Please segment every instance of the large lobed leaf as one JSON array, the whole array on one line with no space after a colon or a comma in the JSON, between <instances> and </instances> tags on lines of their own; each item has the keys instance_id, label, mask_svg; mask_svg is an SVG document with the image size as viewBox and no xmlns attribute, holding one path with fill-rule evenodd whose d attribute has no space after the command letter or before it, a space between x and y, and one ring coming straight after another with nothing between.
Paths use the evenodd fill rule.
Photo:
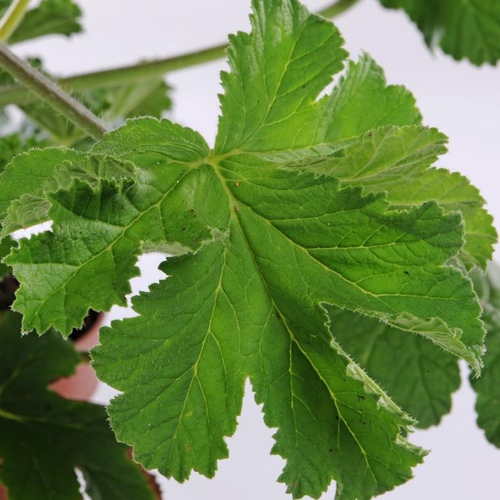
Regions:
<instances>
[{"instance_id":1,"label":"large lobed leaf","mask_svg":"<svg viewBox=\"0 0 500 500\"><path fill-rule=\"evenodd\" d=\"M469 279L448 263L457 257L466 266L481 265L490 256L494 233L487 218L483 220L487 242L466 229L466 248L461 212L478 214L484 202L467 182L444 170L429 170L436 156L444 151L444 136L419 125L421 119L411 95L401 87L387 86L381 69L366 55L350 66L331 94L318 100L319 93L342 68L345 55L339 33L331 23L311 14L294 0L254 0L253 32L232 37L229 52L231 72L223 75L222 115L213 152L197 133L164 120L138 119L107 135L84 160L78 153L50 150L19 157L2 173L2 186L15 188L0 208L23 228L23 217L16 217L24 196L38 197L40 205L31 212L30 224L52 219L52 230L25 240L6 260L22 284L14 307L23 313L23 329L43 332L53 325L65 334L81 323L89 308L103 310L125 302L138 254L154 250L180 254L161 266L170 277L132 301L138 317L115 323L101 335L102 345L93 352L99 377L123 392L108 409L117 438L133 445L138 461L182 481L194 470L212 477L219 459L228 455L224 438L235 431L245 379L250 377L269 426L277 428L274 452L288 460L281 478L293 495L319 497L333 479L337 481L337 497L342 500L368 499L406 481L424 453L404 439L413 423L339 346L328 323L327 304L424 336L479 369L483 334L479 304ZM37 186L22 188L21 162L40 174ZM440 174L440 184L426 191L417 179ZM450 193L458 184L466 199ZM399 188L404 182L409 186L406 199Z\"/></svg>"},{"instance_id":2,"label":"large lobed leaf","mask_svg":"<svg viewBox=\"0 0 500 500\"><path fill-rule=\"evenodd\" d=\"M77 500L81 499L80 486L74 471L76 466L83 474L86 481L86 492L93 500L130 498L152 500L154 496L140 470L126 457L127 449L124 445L117 444L107 422L104 408L93 404L63 399L45 387L59 377L71 375L80 358L68 342L64 342L56 332L50 332L41 339L34 334L22 337L20 333L20 316L10 312L3 312L0 317L1 362L0 367L0 457L2 464L0 472L0 481L7 487L10 500L30 499Z\"/></svg>"},{"instance_id":3,"label":"large lobed leaf","mask_svg":"<svg viewBox=\"0 0 500 500\"><path fill-rule=\"evenodd\" d=\"M423 34L426 42L431 48L437 44L448 54L459 60L466 58L476 65L487 63L495 65L500 58L500 5L497 0L381 0L382 5L389 8L398 9L404 9Z\"/></svg>"}]
</instances>

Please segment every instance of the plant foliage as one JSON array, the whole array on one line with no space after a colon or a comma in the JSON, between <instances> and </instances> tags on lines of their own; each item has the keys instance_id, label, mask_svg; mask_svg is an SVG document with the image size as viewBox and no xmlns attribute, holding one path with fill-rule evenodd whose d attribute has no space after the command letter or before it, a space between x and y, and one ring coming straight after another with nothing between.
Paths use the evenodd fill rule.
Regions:
<instances>
[{"instance_id":1,"label":"plant foliage","mask_svg":"<svg viewBox=\"0 0 500 500\"><path fill-rule=\"evenodd\" d=\"M137 317L115 322L101 332L101 345L93 350L93 364L100 378L121 392L107 409L117 439L134 447L134 458L147 468L184 482L193 470L212 478L219 460L229 456L225 438L235 433L246 379L250 379L268 426L276 429L273 451L287 461L280 479L294 498L320 496L335 479L338 500L367 500L407 481L427 453L408 441L413 428L435 426L451 408L451 395L459 386L458 358L466 359L476 376L482 371L485 325L490 331L483 378L471 382L478 394L479 424L493 443L500 444L500 411L489 403L498 391L496 331L500 322L497 284L493 278L476 277L485 271L498 236L478 191L464 176L433 165L446 150L447 138L436 129L424 126L413 97L404 87L387 84L382 70L367 53L349 61L337 28L324 18L310 13L296 0L253 0L252 31L231 36L228 52L230 71L222 73L221 116L213 148L194 130L158 117L170 106L166 85L160 79L84 93L84 102L109 120L132 118L92 147L29 149L18 134L0 142L0 202L2 274L13 272L21 284L13 308L22 314L22 331L37 330L40 340L30 333L25 341L5 332L7 345L25 342L31 350L54 344L55 362L47 368L63 375L72 370L71 355L59 366L58 349L68 349L53 329L66 336L81 325L89 310L107 311L114 305L125 305L139 255L155 251L172 255L159 268L168 276L132 300ZM40 103L23 106L26 115L60 142L79 145L83 135ZM69 412L78 423L102 411L91 405L70 403L45 390L53 371L26 389L58 403L55 435L62 435L57 421ZM84 456L69 447L53 458L86 471L89 485L95 484ZM11 233L50 221L53 228L14 244ZM23 424L26 412L3 407L0 391L0 416L11 426ZM472 52L452 54L480 63L487 50L476 46ZM131 464L119 461L112 445L100 457L124 468ZM5 468L0 479L7 484L17 484L15 473ZM90 440L85 433L68 434L67 442L83 443ZM441 12L434 22L447 41L445 17ZM13 440L0 442L0 456L12 454ZM92 453L99 454L108 437L92 442ZM388 6L409 8L414 4L384 0ZM66 487L75 492L76 482L71 474ZM338 74L333 91L324 90ZM19 321L19 316L7 314L8 321Z\"/></svg>"},{"instance_id":2,"label":"plant foliage","mask_svg":"<svg viewBox=\"0 0 500 500\"><path fill-rule=\"evenodd\" d=\"M73 469L77 468L83 473L86 483L86 492L92 500L133 498L140 500L152 500L154 496L139 468L126 457L127 447L117 443L107 423L105 409L98 405L64 399L45 387L57 378L71 375L80 359L69 342L64 342L56 332L50 331L41 340L33 333L23 337L19 334L21 318L16 313L4 312L0 317L0 335L2 346L0 357L0 454L2 465L0 472L0 481L7 487L10 500L38 499L77 500L81 498L80 487Z\"/></svg>"},{"instance_id":3,"label":"plant foliage","mask_svg":"<svg viewBox=\"0 0 500 500\"><path fill-rule=\"evenodd\" d=\"M480 306L470 281L461 269L487 265L496 235L478 192L461 176L430 167L445 148L446 137L422 124L412 96L402 87L387 86L382 71L367 54L352 63L331 93L318 99L318 95L344 65L347 55L335 25L309 12L295 0L254 0L251 33L232 36L228 53L231 71L222 75L221 119L213 151L198 133L165 120L137 119L110 133L87 154L61 149L42 150L18 156L2 173L4 234L51 219L53 230L23 240L6 260L22 284L13 308L23 313L23 329L43 333L52 326L66 334L79 325L89 309L107 310L114 304L124 305L139 254L153 250L178 254L160 267L169 277L132 301L138 317L115 323L101 335L101 346L94 350L94 364L101 379L123 392L108 409L118 439L134 446L136 460L182 482L194 470L211 477L228 450L223 438L234 434L246 377L250 377L267 424L278 429L273 451L288 460L281 478L295 498L319 495L336 479L338 499L368 499L410 479L412 467L423 460L424 452L405 440L414 423L345 352L334 333L342 321L326 310L337 307L371 325L380 322L402 331L415 346L428 339L448 351L440 362L451 368L447 386L431 380L433 407L424 417L423 425L435 424L450 405L450 394L458 384L452 354L466 359L479 373L484 335ZM422 386L431 378L417 373L415 383ZM25 182L26 172L36 172L36 182ZM396 399L404 406L408 399L395 391Z\"/></svg>"},{"instance_id":4,"label":"plant foliage","mask_svg":"<svg viewBox=\"0 0 500 500\"><path fill-rule=\"evenodd\" d=\"M500 58L500 4L495 0L381 0L382 5L389 8L405 10L411 19L421 31L428 46L432 47L439 45L445 53L449 54L458 60L466 58L477 66L486 63L495 65Z\"/></svg>"}]
</instances>

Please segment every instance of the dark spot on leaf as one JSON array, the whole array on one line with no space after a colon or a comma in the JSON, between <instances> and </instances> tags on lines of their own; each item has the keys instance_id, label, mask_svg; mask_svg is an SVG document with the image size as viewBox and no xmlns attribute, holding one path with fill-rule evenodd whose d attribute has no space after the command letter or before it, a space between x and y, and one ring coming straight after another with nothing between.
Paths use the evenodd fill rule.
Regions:
<instances>
[{"instance_id":1,"label":"dark spot on leaf","mask_svg":"<svg viewBox=\"0 0 500 500\"><path fill-rule=\"evenodd\" d=\"M329 452L333 452L333 449L329 449Z\"/></svg>"},{"instance_id":2,"label":"dark spot on leaf","mask_svg":"<svg viewBox=\"0 0 500 500\"><path fill-rule=\"evenodd\" d=\"M332 158L343 158L346 156L345 151L344 149L341 149L334 152L329 155Z\"/></svg>"},{"instance_id":3,"label":"dark spot on leaf","mask_svg":"<svg viewBox=\"0 0 500 500\"><path fill-rule=\"evenodd\" d=\"M357 396L359 401L361 401L365 400L365 397L361 395L358 394Z\"/></svg>"}]
</instances>

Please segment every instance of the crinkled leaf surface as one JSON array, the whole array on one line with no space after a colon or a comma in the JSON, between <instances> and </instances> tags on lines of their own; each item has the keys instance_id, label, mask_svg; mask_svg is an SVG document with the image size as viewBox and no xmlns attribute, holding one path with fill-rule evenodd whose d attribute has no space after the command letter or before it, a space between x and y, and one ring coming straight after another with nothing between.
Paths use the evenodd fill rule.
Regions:
<instances>
[{"instance_id":1,"label":"crinkled leaf surface","mask_svg":"<svg viewBox=\"0 0 500 500\"><path fill-rule=\"evenodd\" d=\"M0 236L4 236L20 229L24 229L49 220L50 203L47 198L48 193L70 186L74 179L79 179L86 182L90 188L96 189L100 184L100 179L106 179L119 183L127 179L133 179L135 175L135 168L132 164L103 156L96 156L86 155L73 150L60 148L48 148L32 151L28 154L22 154L17 156L0 175L0 183L7 188L0 193L0 216L3 225Z\"/></svg>"},{"instance_id":2,"label":"crinkled leaf surface","mask_svg":"<svg viewBox=\"0 0 500 500\"><path fill-rule=\"evenodd\" d=\"M309 168L331 175L350 185L362 186L365 191L374 192L385 191L392 208L399 209L435 200L448 212L460 211L465 221L465 244L458 257L467 270L477 265L484 270L493 253L493 246L497 240L497 233L493 225L493 219L483 207L485 202L477 189L464 177L458 173L452 173L442 168L428 168L436 161L437 156L446 152L446 137L435 129L430 129L420 126L399 127L383 127L369 132L343 150L339 157L312 164Z\"/></svg>"},{"instance_id":3,"label":"crinkled leaf surface","mask_svg":"<svg viewBox=\"0 0 500 500\"><path fill-rule=\"evenodd\" d=\"M459 60L466 58L476 65L487 63L494 65L500 58L500 5L497 0L380 0L383 6L396 9L404 9L423 34L426 42L431 47L437 44L448 54Z\"/></svg>"},{"instance_id":4,"label":"crinkled leaf surface","mask_svg":"<svg viewBox=\"0 0 500 500\"><path fill-rule=\"evenodd\" d=\"M138 253L156 250L182 253L161 267L170 276L133 301L138 317L116 323L102 334L102 345L93 353L99 376L123 392L108 409L117 437L134 446L138 461L182 481L194 470L212 477L219 459L228 455L224 437L234 433L245 379L250 376L268 425L277 429L274 451L288 461L280 479L294 496L318 496L336 479L338 500L368 499L410 479L412 467L422 460L423 452L405 441L413 423L343 351L330 332L324 303L346 308L427 337L479 369L483 332L479 306L470 281L447 263L463 248L463 225L460 213L447 213L434 201L396 211L383 193L340 182L328 172L321 173L313 169L347 153L345 148L363 139L362 134L379 126L414 125L421 120L411 95L399 87L387 87L380 69L366 56L351 66L331 94L316 100L346 57L338 30L325 19L312 15L295 0L254 0L253 33L233 36L229 53L231 72L223 75L222 115L213 152L197 133L164 120L138 119L107 135L91 154L133 163L135 176L130 183L104 178L93 184L77 176L57 191L46 192L53 230L22 241L6 260L22 283L14 307L24 313L23 327L43 332L52 325L65 333L80 324L88 309L108 309L114 304L124 304Z\"/></svg>"},{"instance_id":5,"label":"crinkled leaf surface","mask_svg":"<svg viewBox=\"0 0 500 500\"><path fill-rule=\"evenodd\" d=\"M54 222L52 232L42 233L24 242L22 254L10 257L20 263L15 272L22 283L16 307L35 314L25 314L23 328L44 331L51 325L68 335L73 327L80 326L89 307L95 310L107 310L114 304L126 305L125 297L130 291L129 279L139 274L135 264L140 251L158 250L175 252L198 249L204 241L212 239L221 225L220 219L222 186L214 182L215 174L202 160L208 153L208 148L201 137L188 129L166 122L147 120L143 122L131 122L131 126L110 135L109 141L100 149L113 150L115 141L131 154L126 158L139 167L137 182L125 190L113 179L101 179L101 188L97 193L87 181L76 179L72 189L49 193L47 197L52 204L49 215ZM149 154L146 140L157 142ZM147 126L141 133L136 124ZM36 276L36 287L30 280ZM124 161L109 158L109 162ZM142 158L134 161L134 154Z\"/></svg>"},{"instance_id":6,"label":"crinkled leaf surface","mask_svg":"<svg viewBox=\"0 0 500 500\"><path fill-rule=\"evenodd\" d=\"M334 337L351 356L380 384L401 407L417 420L419 428L427 428L440 422L442 417L451 411L451 396L460 387L460 373L457 359L428 342L419 335L408 335L377 320L336 308L329 307L328 311L331 322L331 330Z\"/></svg>"},{"instance_id":7,"label":"crinkled leaf surface","mask_svg":"<svg viewBox=\"0 0 500 500\"><path fill-rule=\"evenodd\" d=\"M484 315L485 325L487 329L486 342L487 351L484 357L484 370L480 378L471 378L471 384L477 394L476 409L478 426L484 430L487 439L497 447L500 447L500 268L496 265L490 265L487 276L478 278L482 283L479 291L484 308Z\"/></svg>"},{"instance_id":8,"label":"crinkled leaf surface","mask_svg":"<svg viewBox=\"0 0 500 500\"><path fill-rule=\"evenodd\" d=\"M80 487L74 471L75 467L83 472L87 480L87 493L93 500L133 498L153 500L154 496L140 470L126 457L127 447L117 444L109 427L103 407L87 403L63 399L45 387L58 377L71 375L80 358L68 342L64 342L56 332L50 332L41 339L35 334L20 336L20 315L5 311L0 317L0 437L0 458L2 462L0 481L7 487L10 500L43 500L77 500L81 498Z\"/></svg>"}]
</instances>

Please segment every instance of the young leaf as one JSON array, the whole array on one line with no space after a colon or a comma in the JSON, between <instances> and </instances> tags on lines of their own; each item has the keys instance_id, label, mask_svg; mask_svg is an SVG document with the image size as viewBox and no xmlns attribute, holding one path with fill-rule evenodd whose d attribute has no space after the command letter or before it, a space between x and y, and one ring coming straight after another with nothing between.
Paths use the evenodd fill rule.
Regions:
<instances>
[{"instance_id":1,"label":"young leaf","mask_svg":"<svg viewBox=\"0 0 500 500\"><path fill-rule=\"evenodd\" d=\"M331 323L332 335L353 358L390 394L391 398L413 417L417 419L419 428L427 428L440 422L442 417L451 411L451 396L460 387L460 373L457 359L416 335L407 335L383 323L364 316L335 308L329 307L328 311Z\"/></svg>"},{"instance_id":2,"label":"young leaf","mask_svg":"<svg viewBox=\"0 0 500 500\"><path fill-rule=\"evenodd\" d=\"M411 19L418 27L423 34L425 41L431 48L438 43L444 52L451 55L458 60L466 58L474 64L479 65L486 63L494 65L500 58L500 4L495 0L381 0L382 5L389 8L405 10Z\"/></svg>"},{"instance_id":3,"label":"young leaf","mask_svg":"<svg viewBox=\"0 0 500 500\"><path fill-rule=\"evenodd\" d=\"M4 312L0 317L0 340L2 344L0 370L0 458L2 462L0 481L7 487L10 500L40 500L44 499L77 500L81 498L78 481L74 471L75 467L83 472L87 480L87 493L93 500L132 498L153 500L154 496L140 470L126 457L127 447L116 442L107 422L104 408L93 404L63 399L45 387L58 377L71 375L80 358L68 342L64 342L58 334L50 332L41 339L34 334L21 336L20 329L21 318L12 312Z\"/></svg>"}]
</instances>

